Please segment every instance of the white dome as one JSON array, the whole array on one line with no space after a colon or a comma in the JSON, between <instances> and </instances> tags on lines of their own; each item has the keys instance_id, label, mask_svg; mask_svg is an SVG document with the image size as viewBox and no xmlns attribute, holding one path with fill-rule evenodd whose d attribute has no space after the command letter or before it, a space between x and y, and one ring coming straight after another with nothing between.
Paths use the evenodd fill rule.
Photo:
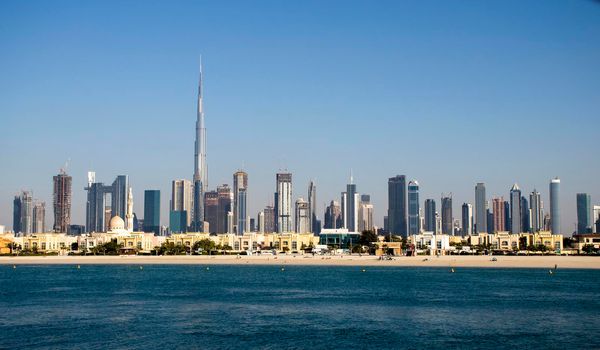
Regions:
<instances>
[{"instance_id":1,"label":"white dome","mask_svg":"<svg viewBox=\"0 0 600 350\"><path fill-rule=\"evenodd\" d=\"M115 216L113 217L112 217L109 223L109 230L113 231L114 230L123 230L125 227L125 223L123 219L119 216Z\"/></svg>"}]
</instances>

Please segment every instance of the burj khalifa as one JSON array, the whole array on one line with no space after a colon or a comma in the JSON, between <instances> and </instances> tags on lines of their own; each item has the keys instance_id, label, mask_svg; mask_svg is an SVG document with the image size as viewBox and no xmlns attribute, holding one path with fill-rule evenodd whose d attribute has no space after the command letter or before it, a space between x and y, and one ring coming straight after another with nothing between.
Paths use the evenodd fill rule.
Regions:
<instances>
[{"instance_id":1,"label":"burj khalifa","mask_svg":"<svg viewBox=\"0 0 600 350\"><path fill-rule=\"evenodd\" d=\"M197 102L196 139L195 137L194 160L194 195L193 224L192 229L197 232L203 230L204 214L204 192L208 185L207 178L206 147L206 132L203 108L203 77L202 62L200 57L200 65L198 89Z\"/></svg>"}]
</instances>

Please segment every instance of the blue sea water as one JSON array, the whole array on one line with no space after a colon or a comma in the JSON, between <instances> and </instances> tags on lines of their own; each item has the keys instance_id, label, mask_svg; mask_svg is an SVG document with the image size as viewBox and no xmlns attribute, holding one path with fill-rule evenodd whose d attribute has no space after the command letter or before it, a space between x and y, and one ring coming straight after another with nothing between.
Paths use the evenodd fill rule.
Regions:
<instances>
[{"instance_id":1,"label":"blue sea water","mask_svg":"<svg viewBox=\"0 0 600 350\"><path fill-rule=\"evenodd\" d=\"M361 267L286 266L284 270L278 266L215 266L183 265L123 265L41 266L25 265L15 268L0 265L0 349L155 349L226 348L233 349L256 348L272 349L343 348L528 349L600 348L600 270L559 270L552 274L543 269L458 269L453 274L446 268L367 267L364 273Z\"/></svg>"}]
</instances>

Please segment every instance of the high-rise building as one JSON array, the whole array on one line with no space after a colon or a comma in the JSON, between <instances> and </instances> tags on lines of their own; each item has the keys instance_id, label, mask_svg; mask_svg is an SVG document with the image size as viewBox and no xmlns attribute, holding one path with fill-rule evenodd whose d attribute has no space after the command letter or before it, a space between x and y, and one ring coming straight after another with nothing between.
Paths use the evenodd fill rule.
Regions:
<instances>
[{"instance_id":1,"label":"high-rise building","mask_svg":"<svg viewBox=\"0 0 600 350\"><path fill-rule=\"evenodd\" d=\"M193 208L194 187L191 181L184 179L178 180L172 180L172 192L170 206L170 211L182 212L185 211L186 213L185 217L186 221L185 229L192 228L192 219L191 215ZM181 220L183 215L179 214L178 213L177 220Z\"/></svg>"},{"instance_id":2,"label":"high-rise building","mask_svg":"<svg viewBox=\"0 0 600 350\"><path fill-rule=\"evenodd\" d=\"M20 215L20 228L21 228L20 232L24 234L29 234L33 233L33 206L34 206L32 193L29 191L22 191L20 197L21 210Z\"/></svg>"},{"instance_id":3,"label":"high-rise building","mask_svg":"<svg viewBox=\"0 0 600 350\"><path fill-rule=\"evenodd\" d=\"M492 199L492 209L494 221L493 224L493 232L501 232L505 231L505 215L504 201L503 197L496 197Z\"/></svg>"},{"instance_id":4,"label":"high-rise building","mask_svg":"<svg viewBox=\"0 0 600 350\"><path fill-rule=\"evenodd\" d=\"M257 228L258 233L265 233L265 222L264 217L265 219L264 211L260 211L258 214L257 220L258 226L258 230Z\"/></svg>"},{"instance_id":5,"label":"high-rise building","mask_svg":"<svg viewBox=\"0 0 600 350\"><path fill-rule=\"evenodd\" d=\"M586 193L577 193L576 197L577 217L577 233L582 234L591 233L593 224L592 221L592 217L591 196Z\"/></svg>"},{"instance_id":6,"label":"high-rise building","mask_svg":"<svg viewBox=\"0 0 600 350\"><path fill-rule=\"evenodd\" d=\"M598 205L594 205L592 209L592 214L593 212L592 219L594 233L600 233L600 206Z\"/></svg>"},{"instance_id":7,"label":"high-rise building","mask_svg":"<svg viewBox=\"0 0 600 350\"><path fill-rule=\"evenodd\" d=\"M152 232L156 235L160 235L160 190L145 190L144 195L144 214L143 231L148 233Z\"/></svg>"},{"instance_id":8,"label":"high-rise building","mask_svg":"<svg viewBox=\"0 0 600 350\"><path fill-rule=\"evenodd\" d=\"M22 232L21 227L21 215L22 207L21 196L17 194L14 198L13 203L13 231L16 235Z\"/></svg>"},{"instance_id":9,"label":"high-rise building","mask_svg":"<svg viewBox=\"0 0 600 350\"><path fill-rule=\"evenodd\" d=\"M492 233L493 231L494 215L492 210L489 209L491 208L487 208L486 211L487 217L486 222L488 226L487 227L487 231L488 233Z\"/></svg>"},{"instance_id":10,"label":"high-rise building","mask_svg":"<svg viewBox=\"0 0 600 350\"><path fill-rule=\"evenodd\" d=\"M366 194L360 195L360 201L358 215L358 232L369 231L374 231L373 214L373 205L370 200L370 195Z\"/></svg>"},{"instance_id":11,"label":"high-rise building","mask_svg":"<svg viewBox=\"0 0 600 350\"><path fill-rule=\"evenodd\" d=\"M409 235L415 235L420 233L421 227L420 229L419 206L419 183L415 180L408 182L408 231Z\"/></svg>"},{"instance_id":12,"label":"high-rise building","mask_svg":"<svg viewBox=\"0 0 600 350\"><path fill-rule=\"evenodd\" d=\"M407 206L406 183L406 175L398 175L388 179L388 222L391 233L401 235L407 238Z\"/></svg>"},{"instance_id":13,"label":"high-rise building","mask_svg":"<svg viewBox=\"0 0 600 350\"><path fill-rule=\"evenodd\" d=\"M292 223L292 173L276 173L276 188L277 190L275 195L276 223L277 233L292 232L293 228Z\"/></svg>"},{"instance_id":14,"label":"high-rise building","mask_svg":"<svg viewBox=\"0 0 600 350\"><path fill-rule=\"evenodd\" d=\"M186 210L180 211L182 210L171 210L169 220L169 228L171 233L183 233L187 231L187 223L189 222L188 217L188 213Z\"/></svg>"},{"instance_id":15,"label":"high-rise building","mask_svg":"<svg viewBox=\"0 0 600 350\"><path fill-rule=\"evenodd\" d=\"M471 204L467 203L463 203L462 208L462 218L461 222L462 232L462 236L468 236L473 234L473 209Z\"/></svg>"},{"instance_id":16,"label":"high-rise building","mask_svg":"<svg viewBox=\"0 0 600 350\"><path fill-rule=\"evenodd\" d=\"M42 233L46 231L45 220L45 202L35 202L33 207L32 224L32 233Z\"/></svg>"},{"instance_id":17,"label":"high-rise building","mask_svg":"<svg viewBox=\"0 0 600 350\"><path fill-rule=\"evenodd\" d=\"M263 229L264 233L271 233L276 232L276 223L275 208L272 206L268 206L263 210L264 218L264 227Z\"/></svg>"},{"instance_id":18,"label":"high-rise building","mask_svg":"<svg viewBox=\"0 0 600 350\"><path fill-rule=\"evenodd\" d=\"M194 149L194 164L193 187L193 202L194 206L190 216L193 218L194 231L200 231L199 227L203 227L204 217L205 212L204 207L204 193L208 187L208 172L206 158L206 137L205 118L203 110L203 71L202 62L200 58L199 78L198 82L197 105L197 112L196 129Z\"/></svg>"},{"instance_id":19,"label":"high-rise building","mask_svg":"<svg viewBox=\"0 0 600 350\"><path fill-rule=\"evenodd\" d=\"M310 229L310 232L317 233L320 231L320 228L317 228L317 218L316 211L317 207L316 192L316 187L315 183L311 180L308 187L308 202L310 214L310 221L309 225Z\"/></svg>"},{"instance_id":20,"label":"high-rise building","mask_svg":"<svg viewBox=\"0 0 600 350\"><path fill-rule=\"evenodd\" d=\"M114 181L112 185L112 191L111 196L112 200L111 209L111 213L112 217L117 216L120 216L124 221L127 213L128 201L128 194L130 186L129 183L129 179L127 175L118 175Z\"/></svg>"},{"instance_id":21,"label":"high-rise building","mask_svg":"<svg viewBox=\"0 0 600 350\"><path fill-rule=\"evenodd\" d=\"M95 172L91 171L87 173L88 181L85 190L87 191L86 210L86 232L105 232L110 219L110 214L108 220L106 218L107 198L105 197L113 192L113 186L106 186L102 183L96 181Z\"/></svg>"},{"instance_id":22,"label":"high-rise building","mask_svg":"<svg viewBox=\"0 0 600 350\"><path fill-rule=\"evenodd\" d=\"M560 215L559 198L560 178L553 178L550 183L550 216L551 230L552 234L561 234L562 230L561 229Z\"/></svg>"},{"instance_id":23,"label":"high-rise building","mask_svg":"<svg viewBox=\"0 0 600 350\"><path fill-rule=\"evenodd\" d=\"M343 224L341 212L341 207L337 201L331 201L329 206L327 206L324 216L324 228L329 229L335 229L343 227Z\"/></svg>"},{"instance_id":24,"label":"high-rise building","mask_svg":"<svg viewBox=\"0 0 600 350\"><path fill-rule=\"evenodd\" d=\"M543 208L540 194L535 188L530 194L531 224L531 232L539 232L543 227Z\"/></svg>"},{"instance_id":25,"label":"high-rise building","mask_svg":"<svg viewBox=\"0 0 600 350\"><path fill-rule=\"evenodd\" d=\"M436 204L434 199L426 199L425 204L425 228L424 226L425 231L437 233L436 230Z\"/></svg>"},{"instance_id":26,"label":"high-rise building","mask_svg":"<svg viewBox=\"0 0 600 350\"><path fill-rule=\"evenodd\" d=\"M504 201L504 227L505 231L509 231L509 233L512 229L511 215L511 209L510 202L508 201Z\"/></svg>"},{"instance_id":27,"label":"high-rise building","mask_svg":"<svg viewBox=\"0 0 600 350\"><path fill-rule=\"evenodd\" d=\"M351 176L350 180L350 184L347 184L345 200L345 210L343 213L346 226L345 227L351 232L356 232L358 229L358 212L360 199L360 195L356 191L356 184L353 183L353 179Z\"/></svg>"},{"instance_id":28,"label":"high-rise building","mask_svg":"<svg viewBox=\"0 0 600 350\"><path fill-rule=\"evenodd\" d=\"M453 224L452 201L452 196L451 194L448 196L442 196L441 200L442 218L442 234L453 235Z\"/></svg>"},{"instance_id":29,"label":"high-rise building","mask_svg":"<svg viewBox=\"0 0 600 350\"><path fill-rule=\"evenodd\" d=\"M236 233L241 234L245 231L245 225L247 213L246 214L247 201L248 176L246 172L240 170L233 174L233 194L234 196L233 211L234 229ZM242 195L241 192L245 192Z\"/></svg>"},{"instance_id":30,"label":"high-rise building","mask_svg":"<svg viewBox=\"0 0 600 350\"><path fill-rule=\"evenodd\" d=\"M236 212L232 213L233 217L232 219L236 224L233 229L238 235L242 235L248 231L248 224L246 212L247 212L247 205L246 207L247 199L247 188L237 188L237 198L236 202L237 208Z\"/></svg>"},{"instance_id":31,"label":"high-rise building","mask_svg":"<svg viewBox=\"0 0 600 350\"><path fill-rule=\"evenodd\" d=\"M487 226L486 193L485 183L477 183L475 187L475 231L478 233L483 233L487 231Z\"/></svg>"},{"instance_id":32,"label":"high-rise building","mask_svg":"<svg viewBox=\"0 0 600 350\"><path fill-rule=\"evenodd\" d=\"M531 232L531 226L530 217L531 217L529 205L527 200L525 196L521 196L521 228L522 232Z\"/></svg>"},{"instance_id":33,"label":"high-rise building","mask_svg":"<svg viewBox=\"0 0 600 350\"><path fill-rule=\"evenodd\" d=\"M208 191L204 193L205 222L208 222L209 230L210 233L217 233L218 211L219 207L218 192L216 191Z\"/></svg>"},{"instance_id":34,"label":"high-rise building","mask_svg":"<svg viewBox=\"0 0 600 350\"><path fill-rule=\"evenodd\" d=\"M510 232L513 234L517 234L523 232L522 228L521 207L521 192L516 182L511 189L510 192L511 219L511 225Z\"/></svg>"},{"instance_id":35,"label":"high-rise building","mask_svg":"<svg viewBox=\"0 0 600 350\"><path fill-rule=\"evenodd\" d=\"M232 189L226 184L217 187L218 199L217 222L216 232L220 234L223 233L233 233L233 214L232 210L233 194Z\"/></svg>"},{"instance_id":36,"label":"high-rise building","mask_svg":"<svg viewBox=\"0 0 600 350\"><path fill-rule=\"evenodd\" d=\"M72 177L66 174L62 168L60 173L53 177L53 197L54 219L54 224L53 228L55 232L68 233L71 222L71 209Z\"/></svg>"},{"instance_id":37,"label":"high-rise building","mask_svg":"<svg viewBox=\"0 0 600 350\"><path fill-rule=\"evenodd\" d=\"M295 232L300 233L305 233L310 232L310 209L307 201L302 198L296 199L295 208Z\"/></svg>"}]
</instances>

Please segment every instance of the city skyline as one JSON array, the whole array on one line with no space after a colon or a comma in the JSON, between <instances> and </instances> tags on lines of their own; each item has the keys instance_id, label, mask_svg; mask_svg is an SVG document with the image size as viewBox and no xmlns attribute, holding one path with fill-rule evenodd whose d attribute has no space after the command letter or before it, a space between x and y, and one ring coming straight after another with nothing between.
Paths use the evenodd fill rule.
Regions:
<instances>
[{"instance_id":1,"label":"city skyline","mask_svg":"<svg viewBox=\"0 0 600 350\"><path fill-rule=\"evenodd\" d=\"M598 74L583 62L582 67L554 72L551 81L567 81L580 95L555 87L560 93L528 82L529 90L519 92L532 101L526 104L507 89L514 81L503 80L482 66L467 72L467 94L450 94L451 87L464 81L441 67L441 82L428 77L440 95L418 95L429 89L421 85L410 91L403 85L380 88L390 82L373 64L383 61L393 76L432 67L415 59L439 47L432 44L427 51L412 42L412 58L400 60L405 69L389 65L400 55L399 45L388 51L374 43L382 51L374 56L361 52L334 70L331 60L349 52L343 49L307 61L305 66L276 65L277 61L267 58L269 50L258 51L252 62L235 59L232 50L220 50L219 35L213 39L201 35L209 44L173 51L169 57L150 55L146 64L135 60L117 66L132 72L123 73L124 81L114 72L116 55L127 53L139 58L148 48L135 52L122 49L101 56L109 61L107 65L77 64L72 71L83 76L87 71L85 87L104 100L105 107L73 90L77 85L70 79L60 80L58 74L67 70L48 49L42 49L49 74L35 77L22 70L37 72L42 68L32 61L16 63L20 50L30 47L0 34L14 52L1 59L4 67L16 68L16 73L0 67L6 78L0 96L3 130L28 130L30 137L22 139L24 132L11 133L2 138L1 162L9 169L0 188L0 224L11 227L12 201L21 189L33 190L34 198L52 204L52 178L66 159L72 158L68 173L72 178L72 224L85 224L86 171L94 171L105 184L118 175L127 174L134 193L134 212L142 216L145 189L161 190L161 224L167 225L170 182L176 179L191 179L189 158L193 143L193 90L199 50L208 66L206 96L211 172L208 183L233 185L230 177L241 164L253 183L247 191L248 214L251 218L272 202L274 174L286 169L294 175L293 203L305 195L310 179L319 189L316 214L322 221L326 203L339 198L347 183L347 172L352 168L358 192L370 194L374 209L374 223L381 228L387 208L387 179L399 174L418 181L420 205L433 197L441 210L441 193L453 193L453 218L460 218L462 202L475 205L473 188L477 182L485 182L487 201L496 196L509 198L511 184L518 183L524 196L538 189L547 214L549 207L548 182L557 175L561 180L560 195L562 230L569 235L576 227L576 193L589 193L593 205L599 203L598 166L594 162L593 128L574 126L571 120L594 125L594 111L581 108L592 104ZM363 70L364 85L374 86L377 93L341 87L360 61L367 62L368 70ZM493 68L503 72L514 67L523 42L509 59L495 61ZM43 135L56 129L46 118L69 124L62 140ZM30 104L19 95L45 86L46 95ZM125 82L118 95L97 90L104 85ZM336 90L328 101L295 86L316 88L318 93ZM502 136L507 144L500 153L490 147L493 136ZM517 138L508 134L508 125L518 119L523 133ZM300 77L315 68L324 73L318 83ZM169 92L154 79L144 83L135 77L152 76L151 72L166 81ZM476 81L488 89L498 89L499 94L475 94ZM402 125L409 123L417 131L397 137ZM529 39L538 38L540 28L533 24L526 33ZM540 79L547 71L535 70L526 74L528 79ZM585 3L568 7L581 12L578 18L585 20ZM363 97L353 111L344 106L359 95ZM260 73L281 74L281 80L258 78ZM435 168L452 169L444 172L435 171L422 159L435 160ZM536 53L555 52L551 46L531 48ZM46 206L46 227L52 226L52 211ZM291 46L284 46L283 58L297 53ZM256 90L252 95L241 91L252 81ZM564 105L546 101L559 96L567 100ZM550 63L570 62L569 57L557 56ZM36 26L26 43L37 43ZM439 128L449 128L453 138L435 131ZM560 36L552 40L566 46L568 37ZM522 65L533 69L534 60L523 60ZM286 33L300 33L292 22ZM564 79L566 73L576 74L580 80ZM474 78L481 73L492 74L482 81ZM269 81L275 82L282 92L269 88ZM313 50L299 50L304 60ZM444 106L445 112L430 106L430 102ZM598 54L598 45L591 46L590 55ZM94 21L87 34L97 33ZM508 108L507 103L518 102L519 108ZM34 113L43 106L48 108L45 114ZM69 49L75 50L82 43L75 41ZM473 44L477 37L468 35L467 42ZM495 163L511 165L506 168L491 166ZM470 120L477 117L483 119L483 125ZM61 39L57 24L54 40ZM133 34L129 39L142 38L142 33ZM94 129L83 126L100 121ZM183 62L175 70L172 60ZM347 136L361 141L349 144ZM473 95L489 102L470 100ZM507 145L519 141L519 149ZM392 103L392 98L400 98L403 103ZM231 106L245 103L243 110ZM541 16L557 15L550 10ZM471 162L457 162L464 156ZM388 146L401 151L387 152ZM281 129L271 127L281 121ZM577 110L564 109L578 104ZM54 147L42 147L50 141ZM303 100L302 105L290 96ZM421 146L413 151L412 143ZM462 66L454 60L452 67ZM438 38L432 33L424 37Z\"/></svg>"}]
</instances>

